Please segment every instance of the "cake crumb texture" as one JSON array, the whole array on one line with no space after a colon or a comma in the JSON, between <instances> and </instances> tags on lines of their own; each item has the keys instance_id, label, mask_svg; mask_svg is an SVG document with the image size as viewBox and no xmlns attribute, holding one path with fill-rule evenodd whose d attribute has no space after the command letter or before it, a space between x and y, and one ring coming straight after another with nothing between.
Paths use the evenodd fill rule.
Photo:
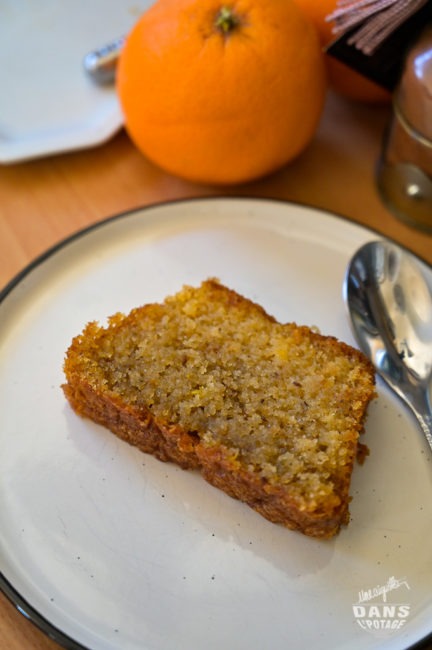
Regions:
<instances>
[{"instance_id":1,"label":"cake crumb texture","mask_svg":"<svg viewBox=\"0 0 432 650\"><path fill-rule=\"evenodd\" d=\"M279 323L260 306L210 278L197 288L187 286L161 304L149 304L133 310L129 315L115 314L105 328L92 321L73 341L66 355L64 392L75 411L109 428L120 437L163 460L171 460L186 468L199 468L206 479L229 494L246 502L270 520L316 537L332 537L348 519L349 485L368 404L375 394L373 369L369 361L357 350L329 336L323 336L306 326Z\"/></svg>"}]
</instances>

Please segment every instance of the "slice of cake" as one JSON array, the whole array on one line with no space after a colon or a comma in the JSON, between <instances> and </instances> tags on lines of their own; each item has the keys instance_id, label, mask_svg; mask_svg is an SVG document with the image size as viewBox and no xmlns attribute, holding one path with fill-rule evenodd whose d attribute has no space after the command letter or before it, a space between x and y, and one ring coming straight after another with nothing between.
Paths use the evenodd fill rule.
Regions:
<instances>
[{"instance_id":1,"label":"slice of cake","mask_svg":"<svg viewBox=\"0 0 432 650\"><path fill-rule=\"evenodd\" d=\"M333 536L348 519L350 479L368 404L375 394L373 366L361 353L332 337L325 337L307 327L279 323L258 305L211 279L196 288L187 286L161 304L150 304L133 310L129 315L115 314L105 329L93 321L73 341L67 352L64 367L66 382L63 387L66 397L77 413L105 426L121 438L164 461L174 461L184 468L198 468L207 481L246 503L270 520L312 536L327 538Z\"/></svg>"}]
</instances>

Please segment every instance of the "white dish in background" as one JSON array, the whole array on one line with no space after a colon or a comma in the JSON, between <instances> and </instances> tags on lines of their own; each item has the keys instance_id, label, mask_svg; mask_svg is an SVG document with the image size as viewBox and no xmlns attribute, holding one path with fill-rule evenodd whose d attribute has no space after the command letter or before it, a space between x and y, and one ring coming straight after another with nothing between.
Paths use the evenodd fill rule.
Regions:
<instances>
[{"instance_id":1,"label":"white dish in background","mask_svg":"<svg viewBox=\"0 0 432 650\"><path fill-rule=\"evenodd\" d=\"M74 415L61 392L63 356L71 340L89 320L98 320L177 291L184 283L197 284L209 276L218 276L224 283L260 303L280 320L313 325L353 345L341 295L342 280L349 258L360 245L377 237L373 232L326 213L282 202L242 199L205 199L154 206L109 220L77 235L39 259L3 291L0 311L0 586L27 615L66 647L96 650L220 650L305 649L334 650L403 650L432 632L432 515L430 450L411 417L379 382L379 399L371 406L364 441L372 451L364 466L355 468L352 485L351 523L333 541L317 541L273 524L211 486L198 475L158 461L125 444L108 431ZM386 594L388 605L403 604L410 612L401 630L371 632L361 628L352 611L360 593L389 584L393 577L401 584Z\"/></svg>"},{"instance_id":2,"label":"white dish in background","mask_svg":"<svg viewBox=\"0 0 432 650\"><path fill-rule=\"evenodd\" d=\"M135 4L122 0L90 0L86 2L45 0L41 3L30 0L3 0L0 5L0 83L1 91L0 114L0 163L12 163L28 159L101 144L119 130L123 121L114 86L99 86L92 82L83 69L83 58L89 52L127 33L142 12L151 4L153 0L139 0Z\"/></svg>"}]
</instances>

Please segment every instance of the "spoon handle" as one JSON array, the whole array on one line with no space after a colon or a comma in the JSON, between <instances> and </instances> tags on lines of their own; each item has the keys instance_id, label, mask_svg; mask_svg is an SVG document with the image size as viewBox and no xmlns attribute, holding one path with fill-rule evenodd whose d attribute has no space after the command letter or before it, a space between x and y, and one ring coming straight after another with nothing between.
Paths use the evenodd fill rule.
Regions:
<instances>
[{"instance_id":1,"label":"spoon handle","mask_svg":"<svg viewBox=\"0 0 432 650\"><path fill-rule=\"evenodd\" d=\"M123 36L108 43L101 47L86 54L83 61L84 69L95 82L102 85L114 82L117 63L125 42L125 37Z\"/></svg>"},{"instance_id":2,"label":"spoon handle","mask_svg":"<svg viewBox=\"0 0 432 650\"><path fill-rule=\"evenodd\" d=\"M431 406L426 392L417 399L409 404L418 421L421 428L428 442L432 451L432 415Z\"/></svg>"},{"instance_id":3,"label":"spoon handle","mask_svg":"<svg viewBox=\"0 0 432 650\"><path fill-rule=\"evenodd\" d=\"M428 442L432 451L432 416L425 414L427 415L419 415L417 416L419 423Z\"/></svg>"}]
</instances>

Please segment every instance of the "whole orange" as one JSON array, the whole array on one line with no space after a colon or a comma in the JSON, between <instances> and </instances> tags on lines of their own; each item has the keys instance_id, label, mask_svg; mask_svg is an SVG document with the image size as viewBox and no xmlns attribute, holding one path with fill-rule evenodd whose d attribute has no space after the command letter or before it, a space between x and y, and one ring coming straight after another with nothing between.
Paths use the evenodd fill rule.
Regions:
<instances>
[{"instance_id":1,"label":"whole orange","mask_svg":"<svg viewBox=\"0 0 432 650\"><path fill-rule=\"evenodd\" d=\"M377 84L373 82L345 64L330 55L326 55L326 61L329 85L337 92L349 98L367 103L385 103L390 101L390 93ZM326 17L330 15L336 8L338 0L296 0L297 3L315 26L318 32L322 46L326 46L337 37L332 33L333 23L326 21Z\"/></svg>"},{"instance_id":2,"label":"whole orange","mask_svg":"<svg viewBox=\"0 0 432 650\"><path fill-rule=\"evenodd\" d=\"M314 135L322 110L326 89L325 67L316 31L293 0L231 0L226 5L220 0L158 0L141 17L128 36L119 60L116 85L128 133L137 146L148 158L167 171L190 180L215 184L229 184L248 181L272 172L292 159L304 149Z\"/></svg>"}]
</instances>

